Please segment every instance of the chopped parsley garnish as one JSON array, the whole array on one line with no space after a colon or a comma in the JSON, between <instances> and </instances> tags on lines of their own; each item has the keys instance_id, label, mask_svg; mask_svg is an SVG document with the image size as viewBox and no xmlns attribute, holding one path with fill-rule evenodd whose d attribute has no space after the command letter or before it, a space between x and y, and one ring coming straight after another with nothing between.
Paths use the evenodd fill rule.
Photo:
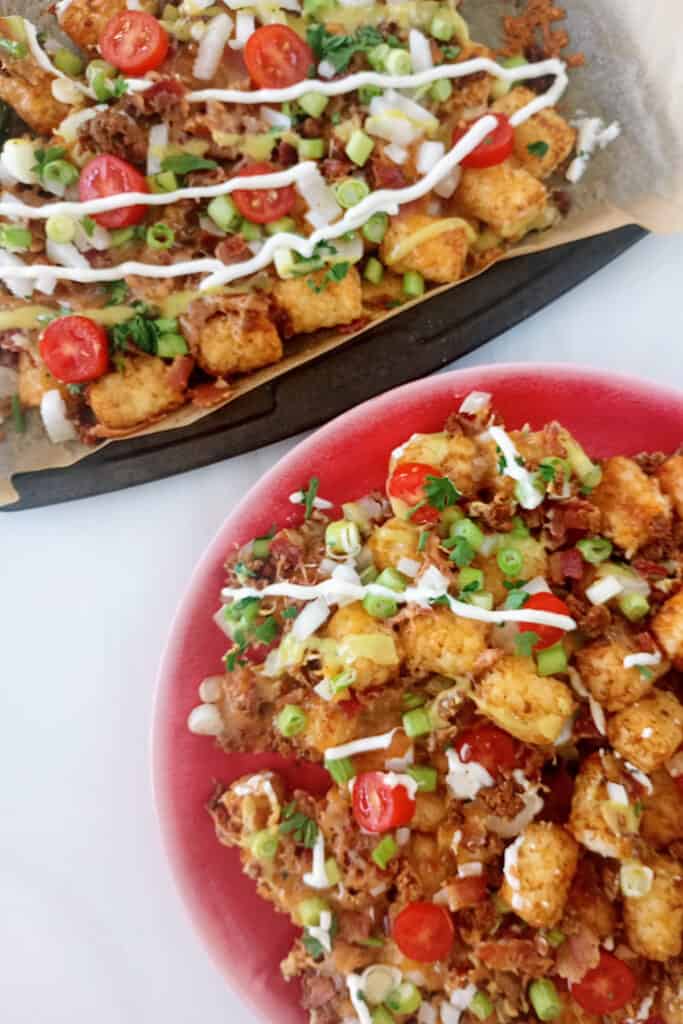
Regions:
<instances>
[{"instance_id":1,"label":"chopped parsley garnish","mask_svg":"<svg viewBox=\"0 0 683 1024\"><path fill-rule=\"evenodd\" d=\"M455 60L459 56L461 52L461 48L459 46L447 45L440 47L442 53L445 59L449 61Z\"/></svg>"},{"instance_id":2,"label":"chopped parsley garnish","mask_svg":"<svg viewBox=\"0 0 683 1024\"><path fill-rule=\"evenodd\" d=\"M303 490L303 500L306 520L310 519L314 507L314 503L319 487L319 478L315 477L311 477L305 490Z\"/></svg>"},{"instance_id":3,"label":"chopped parsley garnish","mask_svg":"<svg viewBox=\"0 0 683 1024\"><path fill-rule=\"evenodd\" d=\"M545 463L541 463L538 470L540 477L544 482L548 483L555 482L556 478L556 467L547 462Z\"/></svg>"},{"instance_id":4,"label":"chopped parsley garnish","mask_svg":"<svg viewBox=\"0 0 683 1024\"><path fill-rule=\"evenodd\" d=\"M462 588L461 593L464 594L468 594L473 593L477 591L481 588L481 584L479 580L474 580L467 584Z\"/></svg>"},{"instance_id":5,"label":"chopped parsley garnish","mask_svg":"<svg viewBox=\"0 0 683 1024\"><path fill-rule=\"evenodd\" d=\"M452 539L454 542L449 557L460 569L471 564L476 554L474 549L468 541L463 537L459 536Z\"/></svg>"},{"instance_id":6,"label":"chopped parsley garnish","mask_svg":"<svg viewBox=\"0 0 683 1024\"><path fill-rule=\"evenodd\" d=\"M310 278L307 279L307 285L314 293L318 294L324 291L329 283L335 283L344 279L347 275L351 264L347 261L342 261L331 266L326 273L319 284Z\"/></svg>"},{"instance_id":7,"label":"chopped parsley garnish","mask_svg":"<svg viewBox=\"0 0 683 1024\"><path fill-rule=\"evenodd\" d=\"M529 596L527 592L521 589L514 589L509 592L506 598L504 606L506 610L517 610L524 606Z\"/></svg>"},{"instance_id":8,"label":"chopped parsley garnish","mask_svg":"<svg viewBox=\"0 0 683 1024\"><path fill-rule=\"evenodd\" d=\"M296 801L292 801L283 810L283 820L279 827L280 834L292 834L297 842L310 849L314 846L318 833L318 827L316 822L297 809Z\"/></svg>"},{"instance_id":9,"label":"chopped parsley garnish","mask_svg":"<svg viewBox=\"0 0 683 1024\"><path fill-rule=\"evenodd\" d=\"M75 396L79 396L82 395L85 389L85 385L76 383L70 383L66 385L66 387L69 393Z\"/></svg>"},{"instance_id":10,"label":"chopped parsley garnish","mask_svg":"<svg viewBox=\"0 0 683 1024\"><path fill-rule=\"evenodd\" d=\"M120 305L125 303L129 295L129 291L128 286L125 280L115 280L104 285L108 295L107 306Z\"/></svg>"},{"instance_id":11,"label":"chopped parsley garnish","mask_svg":"<svg viewBox=\"0 0 683 1024\"><path fill-rule=\"evenodd\" d=\"M280 631L280 627L275 617L271 615L266 618L263 622L254 629L253 634L254 639L260 643L267 645L271 644L276 638Z\"/></svg>"},{"instance_id":12,"label":"chopped parsley garnish","mask_svg":"<svg viewBox=\"0 0 683 1024\"><path fill-rule=\"evenodd\" d=\"M37 162L32 169L42 180L44 172L47 165L52 162L63 159L66 154L66 148L58 146L56 147L49 147L45 149L39 148L34 151L34 156Z\"/></svg>"},{"instance_id":13,"label":"chopped parsley garnish","mask_svg":"<svg viewBox=\"0 0 683 1024\"><path fill-rule=\"evenodd\" d=\"M430 606L450 606L449 597L445 594L430 600Z\"/></svg>"},{"instance_id":14,"label":"chopped parsley garnish","mask_svg":"<svg viewBox=\"0 0 683 1024\"><path fill-rule=\"evenodd\" d=\"M0 37L0 51L15 59L22 59L28 56L28 48L26 44L6 37Z\"/></svg>"},{"instance_id":15,"label":"chopped parsley garnish","mask_svg":"<svg viewBox=\"0 0 683 1024\"><path fill-rule=\"evenodd\" d=\"M172 172L182 176L194 171L201 170L211 170L215 169L219 166L215 161L207 159L187 153L182 153L168 156L161 161L161 168L162 172Z\"/></svg>"},{"instance_id":16,"label":"chopped parsley garnish","mask_svg":"<svg viewBox=\"0 0 683 1024\"><path fill-rule=\"evenodd\" d=\"M246 566L244 562L238 561L234 566L234 572L239 581L242 582L247 578L258 578L258 573Z\"/></svg>"},{"instance_id":17,"label":"chopped parsley garnish","mask_svg":"<svg viewBox=\"0 0 683 1024\"><path fill-rule=\"evenodd\" d=\"M541 139L527 145L527 149L530 154L535 156L542 157L546 155L549 149L549 144Z\"/></svg>"},{"instance_id":18,"label":"chopped parsley garnish","mask_svg":"<svg viewBox=\"0 0 683 1024\"><path fill-rule=\"evenodd\" d=\"M360 27L353 35L341 35L328 32L323 24L319 23L307 27L307 41L318 61L327 60L334 68L336 73L346 71L352 58L357 52L367 52L375 47L384 43L390 46L401 46L400 42L393 36L384 37L375 27L369 26Z\"/></svg>"},{"instance_id":19,"label":"chopped parsley garnish","mask_svg":"<svg viewBox=\"0 0 683 1024\"><path fill-rule=\"evenodd\" d=\"M243 666L247 664L246 659L241 658L239 650L233 649L224 656L224 663L227 671L230 672L234 671L237 666Z\"/></svg>"},{"instance_id":20,"label":"chopped parsley garnish","mask_svg":"<svg viewBox=\"0 0 683 1024\"><path fill-rule=\"evenodd\" d=\"M652 669L646 666L640 665L636 667L644 680L648 681L652 679L653 675Z\"/></svg>"},{"instance_id":21,"label":"chopped parsley garnish","mask_svg":"<svg viewBox=\"0 0 683 1024\"><path fill-rule=\"evenodd\" d=\"M177 320L173 320L165 318L153 319L149 317L147 307L142 303L136 303L135 307L137 311L133 317L128 320L114 326L109 331L111 353L113 358L119 357L123 354L136 349L151 355L159 355L159 339L164 336L177 335L179 344L182 340ZM176 354L181 354L178 348Z\"/></svg>"},{"instance_id":22,"label":"chopped parsley garnish","mask_svg":"<svg viewBox=\"0 0 683 1024\"><path fill-rule=\"evenodd\" d=\"M503 475L505 470L507 466L507 459L498 445L496 447L496 451L499 457L498 460L498 474Z\"/></svg>"},{"instance_id":23,"label":"chopped parsley garnish","mask_svg":"<svg viewBox=\"0 0 683 1024\"><path fill-rule=\"evenodd\" d=\"M297 617L299 611L296 607L292 605L287 607L283 609L281 614L284 619L292 619Z\"/></svg>"},{"instance_id":24,"label":"chopped parsley garnish","mask_svg":"<svg viewBox=\"0 0 683 1024\"><path fill-rule=\"evenodd\" d=\"M452 482L446 477L427 476L424 487L424 492L430 506L439 510L443 510L447 507L455 505L461 496L460 492L456 489Z\"/></svg>"},{"instance_id":25,"label":"chopped parsley garnish","mask_svg":"<svg viewBox=\"0 0 683 1024\"><path fill-rule=\"evenodd\" d=\"M532 631L518 633L515 639L515 648L518 655L526 657L531 657L533 649L540 638L536 632Z\"/></svg>"},{"instance_id":26,"label":"chopped parsley garnish","mask_svg":"<svg viewBox=\"0 0 683 1024\"><path fill-rule=\"evenodd\" d=\"M418 551L424 551L429 537L429 531L425 530L422 530L419 535L418 544Z\"/></svg>"}]
</instances>

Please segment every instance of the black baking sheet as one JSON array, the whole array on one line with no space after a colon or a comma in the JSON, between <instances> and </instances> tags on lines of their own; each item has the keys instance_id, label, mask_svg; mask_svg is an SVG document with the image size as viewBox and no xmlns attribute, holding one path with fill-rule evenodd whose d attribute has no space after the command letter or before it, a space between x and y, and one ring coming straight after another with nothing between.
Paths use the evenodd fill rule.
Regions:
<instances>
[{"instance_id":1,"label":"black baking sheet","mask_svg":"<svg viewBox=\"0 0 683 1024\"><path fill-rule=\"evenodd\" d=\"M173 475L237 455L315 427L365 400L398 385L433 372L530 316L610 262L644 236L644 230L629 226L610 233L497 264L473 280L414 307L328 353L252 391L222 409L188 427L113 443L71 467L16 475L13 480L21 499L6 511L37 507L113 491Z\"/></svg>"}]
</instances>

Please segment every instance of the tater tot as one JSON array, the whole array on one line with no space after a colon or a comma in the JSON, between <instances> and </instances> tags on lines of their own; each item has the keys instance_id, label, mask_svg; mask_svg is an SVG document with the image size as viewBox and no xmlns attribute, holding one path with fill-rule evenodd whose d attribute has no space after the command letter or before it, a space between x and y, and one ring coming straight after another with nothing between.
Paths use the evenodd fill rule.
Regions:
<instances>
[{"instance_id":1,"label":"tater tot","mask_svg":"<svg viewBox=\"0 0 683 1024\"><path fill-rule=\"evenodd\" d=\"M433 217L422 214L408 214L393 218L380 247L380 256L383 263L397 273L418 272L429 281L445 284L458 281L463 274L468 252L467 228L460 224L449 225L448 219Z\"/></svg>"},{"instance_id":2,"label":"tater tot","mask_svg":"<svg viewBox=\"0 0 683 1024\"><path fill-rule=\"evenodd\" d=\"M350 266L345 277L339 281L326 281L327 271L322 270L304 277L276 281L272 293L275 310L275 318L285 339L297 334L303 334L352 322L362 316L362 293L360 276L354 265Z\"/></svg>"},{"instance_id":3,"label":"tater tot","mask_svg":"<svg viewBox=\"0 0 683 1024\"><path fill-rule=\"evenodd\" d=\"M609 720L607 730L611 744L619 754L645 772L653 771L663 765L683 742L683 707L671 693L655 691L648 696L636 702L617 714Z\"/></svg>"},{"instance_id":4,"label":"tater tot","mask_svg":"<svg viewBox=\"0 0 683 1024\"><path fill-rule=\"evenodd\" d=\"M169 374L169 367L159 358L148 356L135 356L124 359L121 369L106 374L88 387L88 400L98 420L107 427L114 430L126 430L149 421L182 405L185 399L185 389L175 384Z\"/></svg>"},{"instance_id":5,"label":"tater tot","mask_svg":"<svg viewBox=\"0 0 683 1024\"><path fill-rule=\"evenodd\" d=\"M391 567L396 568L401 558L407 558L413 560L419 560L418 546L420 533L420 528L405 520L397 518L392 518L373 531L368 544L376 567L380 570Z\"/></svg>"},{"instance_id":6,"label":"tater tot","mask_svg":"<svg viewBox=\"0 0 683 1024\"><path fill-rule=\"evenodd\" d=\"M645 864L653 873L651 888L645 895L638 897L624 897L623 903L626 932L629 943L634 952L650 960L662 961L679 956L683 947L683 875L680 863L672 858L659 855L653 855L645 859Z\"/></svg>"},{"instance_id":7,"label":"tater tot","mask_svg":"<svg viewBox=\"0 0 683 1024\"><path fill-rule=\"evenodd\" d=\"M656 679L668 670L668 663L664 661L651 669L651 674L639 672L637 667L625 668L623 663L626 656L633 653L632 648L625 643L616 639L600 639L585 646L576 653L577 666L584 684L599 703L609 712L620 711L642 697L650 691Z\"/></svg>"},{"instance_id":8,"label":"tater tot","mask_svg":"<svg viewBox=\"0 0 683 1024\"><path fill-rule=\"evenodd\" d=\"M677 669L683 670L683 590L681 590L663 604L652 622L652 630L662 648Z\"/></svg>"},{"instance_id":9,"label":"tater tot","mask_svg":"<svg viewBox=\"0 0 683 1024\"><path fill-rule=\"evenodd\" d=\"M630 780L626 771L614 756L601 752L590 757L583 763L575 782L568 828L577 841L589 850L602 856L625 860L632 856L634 839L639 827L639 820L634 806L630 803L626 786Z\"/></svg>"},{"instance_id":10,"label":"tater tot","mask_svg":"<svg viewBox=\"0 0 683 1024\"><path fill-rule=\"evenodd\" d=\"M508 160L495 166L482 169L465 169L456 194L458 203L466 215L474 217L488 225L502 238L514 240L522 237L542 215L548 199L548 192L541 183L524 169Z\"/></svg>"},{"instance_id":11,"label":"tater tot","mask_svg":"<svg viewBox=\"0 0 683 1024\"><path fill-rule=\"evenodd\" d=\"M550 107L536 114L514 129L514 153L523 168L535 177L542 179L547 177L571 154L576 137L576 132L558 112ZM510 116L536 98L535 94L524 86L518 85L505 96L494 103L491 109Z\"/></svg>"},{"instance_id":12,"label":"tater tot","mask_svg":"<svg viewBox=\"0 0 683 1024\"><path fill-rule=\"evenodd\" d=\"M409 670L422 675L436 673L452 678L471 672L479 655L484 652L489 628L485 623L458 618L447 607L436 607L427 615L417 615L400 623L399 631Z\"/></svg>"},{"instance_id":13,"label":"tater tot","mask_svg":"<svg viewBox=\"0 0 683 1024\"><path fill-rule=\"evenodd\" d=\"M679 519L683 519L683 455L674 455L667 459L658 470L657 475L661 489L671 500L675 511Z\"/></svg>"},{"instance_id":14,"label":"tater tot","mask_svg":"<svg viewBox=\"0 0 683 1024\"><path fill-rule=\"evenodd\" d=\"M641 825L641 835L654 847L665 847L677 840L683 839L683 792L664 767L653 772L649 778L654 790L643 798L644 808Z\"/></svg>"},{"instance_id":15,"label":"tater tot","mask_svg":"<svg viewBox=\"0 0 683 1024\"><path fill-rule=\"evenodd\" d=\"M397 635L380 620L369 615L360 602L354 602L337 610L329 620L323 632L324 636L338 641L338 647L342 648L345 640L360 635L378 635L387 637L392 641L394 648L394 657L391 664L382 664L366 656L352 657L352 667L355 672L354 687L359 690L374 687L384 686L398 670L400 662L399 644ZM326 676L332 676L349 667L349 663L341 648L338 656L323 653L323 666Z\"/></svg>"},{"instance_id":16,"label":"tater tot","mask_svg":"<svg viewBox=\"0 0 683 1024\"><path fill-rule=\"evenodd\" d=\"M516 738L531 744L550 745L559 737L575 707L575 702L568 687L562 682L551 676L541 678L537 673L532 659L506 654L479 682L474 697L480 711Z\"/></svg>"},{"instance_id":17,"label":"tater tot","mask_svg":"<svg viewBox=\"0 0 683 1024\"><path fill-rule=\"evenodd\" d=\"M552 927L561 919L571 884L577 867L579 847L574 838L561 826L549 823L536 823L528 826L517 840L505 851L505 876L501 894L503 900L509 904L518 916L534 927Z\"/></svg>"},{"instance_id":18,"label":"tater tot","mask_svg":"<svg viewBox=\"0 0 683 1024\"><path fill-rule=\"evenodd\" d=\"M634 460L621 456L607 459L603 466L602 481L592 494L591 501L601 510L603 522L603 532L630 557L641 547L651 540L654 533L661 534L670 524L671 511L669 499L663 495L656 479L647 476Z\"/></svg>"}]
</instances>

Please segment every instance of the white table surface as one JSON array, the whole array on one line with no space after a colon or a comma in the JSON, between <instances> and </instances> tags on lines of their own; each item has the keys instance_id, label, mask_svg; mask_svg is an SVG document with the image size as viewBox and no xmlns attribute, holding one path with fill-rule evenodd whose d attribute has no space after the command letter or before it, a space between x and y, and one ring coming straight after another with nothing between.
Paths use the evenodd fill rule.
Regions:
<instances>
[{"instance_id":1,"label":"white table surface","mask_svg":"<svg viewBox=\"0 0 683 1024\"><path fill-rule=\"evenodd\" d=\"M0 633L2 640L0 703L0 1014L3 1024L191 1024L255 1024L255 1016L231 994L193 931L174 887L159 843L149 777L149 735L155 672L170 620L196 561L234 503L293 444L292 440L191 473L110 495L34 511L0 515ZM683 238L647 239L558 302L459 362L460 367L507 361L568 361L630 373L683 388Z\"/></svg>"}]
</instances>

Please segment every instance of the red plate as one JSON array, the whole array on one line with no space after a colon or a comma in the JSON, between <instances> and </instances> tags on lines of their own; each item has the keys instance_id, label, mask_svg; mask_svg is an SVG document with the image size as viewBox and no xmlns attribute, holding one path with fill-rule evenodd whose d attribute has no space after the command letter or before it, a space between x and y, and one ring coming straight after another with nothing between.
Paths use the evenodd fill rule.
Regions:
<instances>
[{"instance_id":1,"label":"red plate","mask_svg":"<svg viewBox=\"0 0 683 1024\"><path fill-rule=\"evenodd\" d=\"M303 771L273 756L225 755L216 750L210 738L191 735L186 728L187 714L198 703L197 686L205 676L217 673L227 643L211 619L218 606L225 557L232 547L267 531L273 522L294 524L301 520L301 508L290 504L287 497L315 474L320 478L320 495L339 503L382 486L389 453L413 432L437 431L464 396L474 389L491 392L508 425L517 427L528 421L535 429L551 419L560 419L595 456L651 450L674 451L683 440L683 395L628 378L566 366L521 364L469 369L427 378L375 398L338 418L298 445L252 489L227 519L197 567L176 616L160 670L154 724L153 768L158 812L166 849L177 881L197 929L233 988L260 1014L281 1024L301 1024L306 1015L298 1007L297 986L282 982L278 964L288 950L293 931L283 918L256 895L254 883L242 876L237 852L218 845L204 807L216 778L224 782L262 766L284 766L288 779L321 784L321 773Z\"/></svg>"}]
</instances>

